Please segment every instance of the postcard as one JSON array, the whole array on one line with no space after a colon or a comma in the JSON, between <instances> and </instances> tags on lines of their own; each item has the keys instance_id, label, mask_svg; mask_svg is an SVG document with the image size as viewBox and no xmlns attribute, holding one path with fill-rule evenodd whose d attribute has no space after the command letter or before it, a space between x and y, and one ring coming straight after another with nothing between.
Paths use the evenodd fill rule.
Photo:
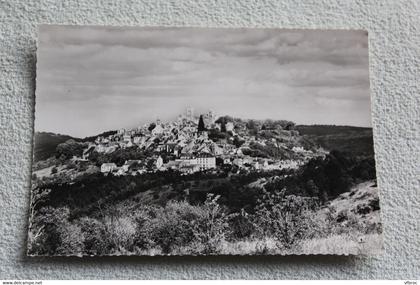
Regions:
<instances>
[{"instance_id":1,"label":"postcard","mask_svg":"<svg viewBox=\"0 0 420 285\"><path fill-rule=\"evenodd\" d=\"M370 98L367 32L352 30L300 30L237 28L187 28L76 26L42 25L39 29L37 60L35 122L28 248L29 256L203 255L374 254L382 249L382 229L373 144Z\"/></svg>"}]
</instances>

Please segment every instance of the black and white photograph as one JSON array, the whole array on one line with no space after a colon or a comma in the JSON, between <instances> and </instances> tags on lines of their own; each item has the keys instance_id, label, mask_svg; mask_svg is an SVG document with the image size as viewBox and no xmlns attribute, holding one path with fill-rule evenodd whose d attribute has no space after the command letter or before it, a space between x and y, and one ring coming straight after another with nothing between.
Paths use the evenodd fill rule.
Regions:
<instances>
[{"instance_id":1,"label":"black and white photograph","mask_svg":"<svg viewBox=\"0 0 420 285\"><path fill-rule=\"evenodd\" d=\"M292 254L367 255L380 253L382 247L382 228L373 143L369 70L368 32L360 30L297 30L258 28L199 28L76 26L40 25L38 35L34 137L27 255L31 256L188 255L288 255Z\"/></svg>"}]
</instances>

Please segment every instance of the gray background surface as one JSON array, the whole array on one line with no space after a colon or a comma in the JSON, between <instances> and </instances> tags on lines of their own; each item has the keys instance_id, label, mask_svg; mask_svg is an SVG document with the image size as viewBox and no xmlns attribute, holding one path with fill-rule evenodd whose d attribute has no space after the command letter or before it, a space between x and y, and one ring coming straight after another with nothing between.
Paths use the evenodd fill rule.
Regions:
<instances>
[{"instance_id":1,"label":"gray background surface","mask_svg":"<svg viewBox=\"0 0 420 285\"><path fill-rule=\"evenodd\" d=\"M251 1L206 0L194 1L58 1L0 0L0 231L0 279L27 278L45 279L96 278L277 278L297 279L310 278L363 279L367 278L408 279L420 278L419 200L420 180L420 2L416 1ZM138 258L134 257L92 258L25 258L25 249L28 212L34 102L36 51L36 28L38 23L155 26L258 27L364 29L369 31L371 84L374 136L385 240L385 248L382 255L374 257L294 256L288 257L166 257Z\"/></svg>"}]
</instances>

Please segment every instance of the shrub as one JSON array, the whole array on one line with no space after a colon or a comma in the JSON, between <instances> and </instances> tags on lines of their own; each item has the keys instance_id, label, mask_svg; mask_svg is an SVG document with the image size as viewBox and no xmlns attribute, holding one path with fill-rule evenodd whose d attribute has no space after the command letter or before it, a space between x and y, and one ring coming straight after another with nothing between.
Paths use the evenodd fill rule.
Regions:
<instances>
[{"instance_id":1,"label":"shrub","mask_svg":"<svg viewBox=\"0 0 420 285\"><path fill-rule=\"evenodd\" d=\"M217 202L220 197L209 194L204 204L195 206L191 205L185 201L171 201L164 207L149 207L149 209L138 213L136 218L137 228L136 245L141 249L150 249L153 247L158 247L166 254L188 253L197 254L201 253L206 254L216 253L220 250L222 241L225 239L229 232L228 217Z\"/></svg>"},{"instance_id":2,"label":"shrub","mask_svg":"<svg viewBox=\"0 0 420 285\"><path fill-rule=\"evenodd\" d=\"M109 249L109 244L106 243L106 233L104 224L100 221L94 218L85 217L80 219L78 223L84 235L84 242L85 254L90 255L102 255L107 253Z\"/></svg>"},{"instance_id":3,"label":"shrub","mask_svg":"<svg viewBox=\"0 0 420 285\"><path fill-rule=\"evenodd\" d=\"M152 219L156 218L156 213L157 209L152 206L142 206L141 208L134 211L132 215L133 216L133 220L136 226L136 233L134 239L134 244L137 250L148 250L156 245L152 238L153 229L151 227L152 223L151 222Z\"/></svg>"},{"instance_id":4,"label":"shrub","mask_svg":"<svg viewBox=\"0 0 420 285\"><path fill-rule=\"evenodd\" d=\"M61 255L77 255L81 256L85 253L84 248L84 235L80 227L76 224L72 223L65 221L60 224L58 231L59 231L61 241L58 247L57 246L56 254Z\"/></svg>"},{"instance_id":5,"label":"shrub","mask_svg":"<svg viewBox=\"0 0 420 285\"><path fill-rule=\"evenodd\" d=\"M235 215L231 215L231 217L229 220L229 227L231 230L231 232L229 240L233 240L244 239L250 237L255 231L255 226L251 219L252 217L242 209L240 213Z\"/></svg>"},{"instance_id":6,"label":"shrub","mask_svg":"<svg viewBox=\"0 0 420 285\"><path fill-rule=\"evenodd\" d=\"M38 214L33 219L29 229L28 246L28 254L47 255L81 255L84 250L84 237L79 226L69 222L69 211L67 207L61 208L44 207L39 210Z\"/></svg>"},{"instance_id":7,"label":"shrub","mask_svg":"<svg viewBox=\"0 0 420 285\"><path fill-rule=\"evenodd\" d=\"M168 254L172 252L176 249L189 243L193 240L194 236L192 227L193 227L192 223L197 218L196 207L190 205L186 202L171 201L165 206L167 207L158 208L150 214L152 214L151 219L146 219L142 228L149 229L149 235L154 244L158 246L162 249L163 253Z\"/></svg>"},{"instance_id":8,"label":"shrub","mask_svg":"<svg viewBox=\"0 0 420 285\"><path fill-rule=\"evenodd\" d=\"M361 210L363 212L365 205L362 204L362 208L359 204L355 209L349 210L345 210L337 211L332 205L326 209L326 215L322 221L317 225L321 230L317 237L325 238L329 236L340 235L345 234L343 235L351 236L355 239L360 235L362 235L382 232L381 223L374 215L367 219L362 218L363 214L357 212ZM368 213L371 215L373 213Z\"/></svg>"},{"instance_id":9,"label":"shrub","mask_svg":"<svg viewBox=\"0 0 420 285\"><path fill-rule=\"evenodd\" d=\"M117 214L112 214L104 218L104 227L105 231L104 233L105 241L110 247L112 252L118 254L130 252L134 251L135 238L136 234L136 225L130 217L124 216Z\"/></svg>"},{"instance_id":10,"label":"shrub","mask_svg":"<svg viewBox=\"0 0 420 285\"><path fill-rule=\"evenodd\" d=\"M264 190L262 198L258 200L256 208L255 219L255 224L260 237L272 237L277 240L279 247L283 247L289 249L296 245L299 241L312 236L313 232L314 224L311 217L309 208L311 203L305 198L293 195L285 195L286 191L284 188L283 190L270 193Z\"/></svg>"},{"instance_id":11,"label":"shrub","mask_svg":"<svg viewBox=\"0 0 420 285\"><path fill-rule=\"evenodd\" d=\"M217 202L220 197L220 195L207 194L207 198L203 206L200 208L198 220L195 222L193 230L194 236L197 240L203 247L199 253L206 254L217 253L220 249L220 245L222 241L226 239L226 237L229 233L229 226L228 222L229 218Z\"/></svg>"}]
</instances>

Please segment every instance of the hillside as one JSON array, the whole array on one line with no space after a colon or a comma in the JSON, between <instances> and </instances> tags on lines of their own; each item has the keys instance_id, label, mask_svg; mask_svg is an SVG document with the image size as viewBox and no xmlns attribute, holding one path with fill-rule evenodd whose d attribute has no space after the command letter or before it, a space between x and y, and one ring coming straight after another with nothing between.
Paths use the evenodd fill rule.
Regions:
<instances>
[{"instance_id":1,"label":"hillside","mask_svg":"<svg viewBox=\"0 0 420 285\"><path fill-rule=\"evenodd\" d=\"M322 231L325 236L312 239L306 240L301 243L301 252L308 254L323 254L327 252L334 254L340 254L344 251L354 255L369 252L376 254L380 252L383 246L383 241L381 236L382 230L382 226L379 208L379 196L375 181L367 181L354 186L349 192L342 194L317 211L314 215L316 220L322 221Z\"/></svg>"},{"instance_id":2,"label":"hillside","mask_svg":"<svg viewBox=\"0 0 420 285\"><path fill-rule=\"evenodd\" d=\"M86 137L82 139L73 137L68 135L57 134L49 132L35 132L34 141L34 162L42 161L54 155L57 145L65 142L70 139L80 142L92 142L99 136L105 136L112 135L116 133L116 131L108 131L94 136Z\"/></svg>"},{"instance_id":3,"label":"hillside","mask_svg":"<svg viewBox=\"0 0 420 285\"><path fill-rule=\"evenodd\" d=\"M70 136L46 132L35 132L34 141L34 163L39 161L44 160L52 156L55 152L57 145L71 139L78 140Z\"/></svg>"},{"instance_id":4,"label":"hillside","mask_svg":"<svg viewBox=\"0 0 420 285\"><path fill-rule=\"evenodd\" d=\"M295 127L302 136L314 142L329 151L333 150L337 150L355 155L369 156L373 157L373 139L372 128L368 128L347 126L321 125L299 125Z\"/></svg>"},{"instance_id":5,"label":"hillside","mask_svg":"<svg viewBox=\"0 0 420 285\"><path fill-rule=\"evenodd\" d=\"M338 224L344 224L356 221L368 231L375 229L380 224L379 207L380 209L379 200L379 191L375 182L376 181L365 181L367 182L360 183L352 187L352 189L348 192L343 193L333 200L329 201L319 212L318 214L323 215L331 214L331 211L334 219Z\"/></svg>"}]
</instances>

